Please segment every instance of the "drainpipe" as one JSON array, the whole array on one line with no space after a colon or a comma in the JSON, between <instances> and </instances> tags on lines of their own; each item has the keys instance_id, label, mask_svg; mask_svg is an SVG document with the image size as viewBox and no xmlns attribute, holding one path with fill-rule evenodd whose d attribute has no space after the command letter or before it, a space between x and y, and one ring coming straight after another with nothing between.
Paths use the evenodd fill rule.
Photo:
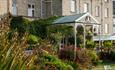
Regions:
<instances>
[{"instance_id":1,"label":"drainpipe","mask_svg":"<svg viewBox=\"0 0 115 70\"><path fill-rule=\"evenodd\" d=\"M11 12L9 10L10 3L9 5L9 2L11 1L7 0L7 13Z\"/></svg>"},{"instance_id":2,"label":"drainpipe","mask_svg":"<svg viewBox=\"0 0 115 70\"><path fill-rule=\"evenodd\" d=\"M103 24L103 4L102 0L101 1L101 34L103 34L103 28L102 30Z\"/></svg>"},{"instance_id":3,"label":"drainpipe","mask_svg":"<svg viewBox=\"0 0 115 70\"><path fill-rule=\"evenodd\" d=\"M80 4L80 0L79 1L79 15L81 12L81 10L80 7L81 9Z\"/></svg>"},{"instance_id":4,"label":"drainpipe","mask_svg":"<svg viewBox=\"0 0 115 70\"><path fill-rule=\"evenodd\" d=\"M51 0L51 16L53 16L53 1Z\"/></svg>"},{"instance_id":5,"label":"drainpipe","mask_svg":"<svg viewBox=\"0 0 115 70\"><path fill-rule=\"evenodd\" d=\"M101 1L101 23L100 28L99 41L99 47L102 47L102 43L101 45L102 41L100 40L101 36L102 34L103 36L103 27L102 29L103 25L103 6L102 8L103 5L102 0Z\"/></svg>"},{"instance_id":6,"label":"drainpipe","mask_svg":"<svg viewBox=\"0 0 115 70\"><path fill-rule=\"evenodd\" d=\"M43 18L43 0L41 0L40 4L41 2L40 6L41 4L41 11L40 9L41 14L40 12L41 15L41 18Z\"/></svg>"},{"instance_id":7,"label":"drainpipe","mask_svg":"<svg viewBox=\"0 0 115 70\"><path fill-rule=\"evenodd\" d=\"M92 6L92 0L90 0L91 4L91 15L92 13L92 8L93 4Z\"/></svg>"},{"instance_id":8,"label":"drainpipe","mask_svg":"<svg viewBox=\"0 0 115 70\"><path fill-rule=\"evenodd\" d=\"M77 28L76 23L74 23L74 39L75 37L74 42L74 62L76 59L76 52L77 42L76 37L77 39L76 33L77 35L76 26Z\"/></svg>"},{"instance_id":9,"label":"drainpipe","mask_svg":"<svg viewBox=\"0 0 115 70\"><path fill-rule=\"evenodd\" d=\"M84 32L84 36L83 34L84 40L84 50L86 47L86 26L87 25L83 24Z\"/></svg>"}]
</instances>

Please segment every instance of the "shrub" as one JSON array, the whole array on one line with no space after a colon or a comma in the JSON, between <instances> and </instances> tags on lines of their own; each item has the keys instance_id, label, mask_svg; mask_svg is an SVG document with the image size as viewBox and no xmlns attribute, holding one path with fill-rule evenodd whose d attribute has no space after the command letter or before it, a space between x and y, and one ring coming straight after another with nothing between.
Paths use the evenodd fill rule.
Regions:
<instances>
[{"instance_id":1,"label":"shrub","mask_svg":"<svg viewBox=\"0 0 115 70\"><path fill-rule=\"evenodd\" d=\"M95 45L93 41L91 40L87 40L86 43L86 48L90 49L95 47Z\"/></svg>"},{"instance_id":2,"label":"shrub","mask_svg":"<svg viewBox=\"0 0 115 70\"><path fill-rule=\"evenodd\" d=\"M90 57L93 64L96 65L99 63L99 58L96 52L97 51L88 50L88 53Z\"/></svg>"},{"instance_id":3,"label":"shrub","mask_svg":"<svg viewBox=\"0 0 115 70\"><path fill-rule=\"evenodd\" d=\"M0 34L0 70L30 70L31 68L34 64L33 64L35 56L34 55L26 56L25 52L25 48L27 48L27 45L26 40L27 34L23 35L25 36L23 37L19 40L17 39L18 35L18 33L16 32L14 33L13 38L9 40L8 37L8 33L3 32L5 33L1 36Z\"/></svg>"},{"instance_id":4,"label":"shrub","mask_svg":"<svg viewBox=\"0 0 115 70\"><path fill-rule=\"evenodd\" d=\"M75 55L75 52L73 51L74 49L73 49L73 46L72 47L70 47L69 46L62 49L62 50L60 50L59 58L64 60L69 61L68 63L70 63L72 66L75 67L74 65L76 65L77 66L77 69L82 69L82 68L86 68L92 65L97 65L98 64L99 59L95 51L92 50L83 49L81 48L81 49L79 49L77 48L77 51L76 51L76 59L75 59L75 64L70 62L74 60L74 55ZM74 65L73 65L74 64Z\"/></svg>"},{"instance_id":5,"label":"shrub","mask_svg":"<svg viewBox=\"0 0 115 70\"><path fill-rule=\"evenodd\" d=\"M18 32L20 37L22 37L27 30L27 25L29 22L29 21L21 16L17 16L19 17L13 17L10 24L10 27L12 31L14 30L18 30L16 31Z\"/></svg>"},{"instance_id":6,"label":"shrub","mask_svg":"<svg viewBox=\"0 0 115 70\"><path fill-rule=\"evenodd\" d=\"M38 43L40 39L36 36L31 34L30 33L28 40L30 44L34 44Z\"/></svg>"},{"instance_id":7,"label":"shrub","mask_svg":"<svg viewBox=\"0 0 115 70\"><path fill-rule=\"evenodd\" d=\"M40 65L40 70L44 70L45 68L49 69L58 70L73 70L73 67L70 65L63 62L55 56L47 54L43 54L42 57L40 57L39 61L43 62L42 63L41 67Z\"/></svg>"},{"instance_id":8,"label":"shrub","mask_svg":"<svg viewBox=\"0 0 115 70\"><path fill-rule=\"evenodd\" d=\"M110 54L110 59L114 61L115 57L115 52L113 50Z\"/></svg>"},{"instance_id":9,"label":"shrub","mask_svg":"<svg viewBox=\"0 0 115 70\"><path fill-rule=\"evenodd\" d=\"M78 63L77 63L73 61L64 60L66 61L64 62L70 65L75 69L73 70L77 70L79 67Z\"/></svg>"},{"instance_id":10,"label":"shrub","mask_svg":"<svg viewBox=\"0 0 115 70\"><path fill-rule=\"evenodd\" d=\"M106 47L110 48L112 45L111 41L104 41L103 45L104 43L104 47L108 48Z\"/></svg>"},{"instance_id":11,"label":"shrub","mask_svg":"<svg viewBox=\"0 0 115 70\"><path fill-rule=\"evenodd\" d=\"M74 51L69 50L65 49L67 50L63 49L61 51L60 49L59 56L60 59L68 60L72 61L74 58Z\"/></svg>"},{"instance_id":12,"label":"shrub","mask_svg":"<svg viewBox=\"0 0 115 70\"><path fill-rule=\"evenodd\" d=\"M83 49L81 50L77 50L76 55L77 53L76 58L76 63L80 63L79 64L83 66L81 67L85 67L84 68L89 66L90 64L91 66L91 57L89 55L87 50Z\"/></svg>"}]
</instances>

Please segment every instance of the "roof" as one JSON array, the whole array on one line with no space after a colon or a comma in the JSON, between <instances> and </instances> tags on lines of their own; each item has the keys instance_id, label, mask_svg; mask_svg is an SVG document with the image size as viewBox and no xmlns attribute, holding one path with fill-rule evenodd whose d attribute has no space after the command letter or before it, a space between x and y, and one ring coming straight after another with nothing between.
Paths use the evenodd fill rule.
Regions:
<instances>
[{"instance_id":1,"label":"roof","mask_svg":"<svg viewBox=\"0 0 115 70\"><path fill-rule=\"evenodd\" d=\"M94 36L93 39L95 41L102 41L111 40L115 40L115 35L103 35L99 36Z\"/></svg>"},{"instance_id":2,"label":"roof","mask_svg":"<svg viewBox=\"0 0 115 70\"><path fill-rule=\"evenodd\" d=\"M54 23L74 23L76 19L77 19L84 15L86 13L82 13L82 14L73 15L67 16L65 16L55 21Z\"/></svg>"},{"instance_id":3,"label":"roof","mask_svg":"<svg viewBox=\"0 0 115 70\"><path fill-rule=\"evenodd\" d=\"M98 36L94 36L93 39L95 41L101 41L108 40L110 36L111 35L102 35Z\"/></svg>"},{"instance_id":4,"label":"roof","mask_svg":"<svg viewBox=\"0 0 115 70\"><path fill-rule=\"evenodd\" d=\"M79 23L82 22L80 23L86 22L84 20L88 15L92 20L91 24L92 23L99 23L95 18L88 13L81 13L79 14L67 16L62 17L58 19L53 23L55 24L59 24L72 23Z\"/></svg>"}]
</instances>

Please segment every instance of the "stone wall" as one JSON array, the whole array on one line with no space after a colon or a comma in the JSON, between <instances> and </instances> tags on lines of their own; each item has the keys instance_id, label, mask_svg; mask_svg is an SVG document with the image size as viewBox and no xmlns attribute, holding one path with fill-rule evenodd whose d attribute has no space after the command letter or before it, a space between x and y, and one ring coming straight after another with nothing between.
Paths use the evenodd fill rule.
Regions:
<instances>
[{"instance_id":1,"label":"stone wall","mask_svg":"<svg viewBox=\"0 0 115 70\"><path fill-rule=\"evenodd\" d=\"M7 0L0 0L0 15L6 14L7 12Z\"/></svg>"}]
</instances>

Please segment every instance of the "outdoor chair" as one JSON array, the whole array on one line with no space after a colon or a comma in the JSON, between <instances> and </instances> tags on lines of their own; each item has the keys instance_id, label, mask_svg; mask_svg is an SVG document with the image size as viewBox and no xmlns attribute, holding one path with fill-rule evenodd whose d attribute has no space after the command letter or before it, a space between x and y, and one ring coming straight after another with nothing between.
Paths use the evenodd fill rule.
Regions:
<instances>
[{"instance_id":1,"label":"outdoor chair","mask_svg":"<svg viewBox=\"0 0 115 70\"><path fill-rule=\"evenodd\" d=\"M109 66L111 65L104 65L104 70L111 70L113 69Z\"/></svg>"}]
</instances>

